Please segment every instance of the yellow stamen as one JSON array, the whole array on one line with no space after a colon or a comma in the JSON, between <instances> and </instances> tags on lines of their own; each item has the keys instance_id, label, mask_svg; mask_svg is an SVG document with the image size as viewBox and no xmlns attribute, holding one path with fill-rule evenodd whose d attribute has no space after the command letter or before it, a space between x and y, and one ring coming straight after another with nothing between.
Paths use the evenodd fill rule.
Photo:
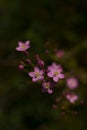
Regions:
<instances>
[{"instance_id":1,"label":"yellow stamen","mask_svg":"<svg viewBox=\"0 0 87 130\"><path fill-rule=\"evenodd\" d=\"M40 76L40 73L36 72L35 74L35 78L36 77Z\"/></svg>"},{"instance_id":2,"label":"yellow stamen","mask_svg":"<svg viewBox=\"0 0 87 130\"><path fill-rule=\"evenodd\" d=\"M21 47L22 48L24 49L26 47L25 44L22 44Z\"/></svg>"},{"instance_id":3,"label":"yellow stamen","mask_svg":"<svg viewBox=\"0 0 87 130\"><path fill-rule=\"evenodd\" d=\"M56 76L60 73L57 71L56 71L54 72L54 76Z\"/></svg>"},{"instance_id":4,"label":"yellow stamen","mask_svg":"<svg viewBox=\"0 0 87 130\"><path fill-rule=\"evenodd\" d=\"M50 83L45 83L45 88L49 89L48 88L50 87L49 84Z\"/></svg>"}]
</instances>

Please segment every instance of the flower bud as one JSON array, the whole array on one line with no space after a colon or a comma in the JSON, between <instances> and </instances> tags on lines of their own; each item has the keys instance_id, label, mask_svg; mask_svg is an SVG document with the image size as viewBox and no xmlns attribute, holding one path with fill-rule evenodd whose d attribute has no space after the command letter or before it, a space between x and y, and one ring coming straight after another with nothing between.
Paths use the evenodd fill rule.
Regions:
<instances>
[{"instance_id":1,"label":"flower bud","mask_svg":"<svg viewBox=\"0 0 87 130\"><path fill-rule=\"evenodd\" d=\"M24 69L24 65L21 64L18 66L19 70L23 70Z\"/></svg>"}]
</instances>

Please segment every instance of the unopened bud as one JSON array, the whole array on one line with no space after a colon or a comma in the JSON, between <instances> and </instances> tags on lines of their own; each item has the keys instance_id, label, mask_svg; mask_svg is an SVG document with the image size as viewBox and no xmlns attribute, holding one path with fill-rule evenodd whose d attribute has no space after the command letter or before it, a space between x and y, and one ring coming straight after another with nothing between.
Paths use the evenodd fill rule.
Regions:
<instances>
[{"instance_id":1,"label":"unopened bud","mask_svg":"<svg viewBox=\"0 0 87 130\"><path fill-rule=\"evenodd\" d=\"M23 70L24 69L24 65L21 64L18 66L19 70Z\"/></svg>"}]
</instances>

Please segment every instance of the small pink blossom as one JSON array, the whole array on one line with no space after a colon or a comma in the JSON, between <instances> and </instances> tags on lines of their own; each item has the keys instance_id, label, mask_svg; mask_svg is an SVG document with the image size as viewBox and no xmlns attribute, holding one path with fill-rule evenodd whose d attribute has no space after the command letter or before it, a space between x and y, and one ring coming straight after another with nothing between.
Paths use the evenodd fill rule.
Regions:
<instances>
[{"instance_id":1,"label":"small pink blossom","mask_svg":"<svg viewBox=\"0 0 87 130\"><path fill-rule=\"evenodd\" d=\"M64 74L60 73L62 72L62 67L61 69L60 65L58 65L54 63L52 65L48 67L48 71L47 76L53 78L54 83L55 82L58 82L59 79L63 79L64 78Z\"/></svg>"},{"instance_id":2,"label":"small pink blossom","mask_svg":"<svg viewBox=\"0 0 87 130\"><path fill-rule=\"evenodd\" d=\"M24 43L20 41L18 43L18 47L16 47L16 50L19 51L26 51L29 47L30 49L30 41L27 41Z\"/></svg>"},{"instance_id":3,"label":"small pink blossom","mask_svg":"<svg viewBox=\"0 0 87 130\"><path fill-rule=\"evenodd\" d=\"M32 81L35 82L37 82L39 80L43 80L44 78L43 73L44 75L44 71L39 69L36 65L34 68L34 71L33 72L29 72L28 74L31 78L32 76Z\"/></svg>"},{"instance_id":4,"label":"small pink blossom","mask_svg":"<svg viewBox=\"0 0 87 130\"><path fill-rule=\"evenodd\" d=\"M50 95L51 94L53 93L52 87L50 82L45 82L45 80L42 84L43 88L43 92L47 91Z\"/></svg>"},{"instance_id":5,"label":"small pink blossom","mask_svg":"<svg viewBox=\"0 0 87 130\"><path fill-rule=\"evenodd\" d=\"M66 95L67 101L68 99L70 103L74 104L78 99L78 95L71 93L73 94L68 94Z\"/></svg>"},{"instance_id":6,"label":"small pink blossom","mask_svg":"<svg viewBox=\"0 0 87 130\"><path fill-rule=\"evenodd\" d=\"M69 77L66 81L67 87L72 90L78 87L78 80L76 78L72 77L70 79Z\"/></svg>"},{"instance_id":7,"label":"small pink blossom","mask_svg":"<svg viewBox=\"0 0 87 130\"><path fill-rule=\"evenodd\" d=\"M64 51L62 50L58 50L56 51L56 55L58 58L62 58L64 55Z\"/></svg>"},{"instance_id":8,"label":"small pink blossom","mask_svg":"<svg viewBox=\"0 0 87 130\"><path fill-rule=\"evenodd\" d=\"M24 68L24 65L21 64L17 67L21 70L25 69Z\"/></svg>"}]
</instances>

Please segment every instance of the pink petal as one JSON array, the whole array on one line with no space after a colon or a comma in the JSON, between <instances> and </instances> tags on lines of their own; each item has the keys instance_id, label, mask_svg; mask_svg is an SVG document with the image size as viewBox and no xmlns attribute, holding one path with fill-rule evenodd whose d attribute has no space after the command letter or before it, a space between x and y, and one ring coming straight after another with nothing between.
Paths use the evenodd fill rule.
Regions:
<instances>
[{"instance_id":1,"label":"pink petal","mask_svg":"<svg viewBox=\"0 0 87 130\"><path fill-rule=\"evenodd\" d=\"M60 74L59 73L58 78L63 79L64 78L64 74Z\"/></svg>"},{"instance_id":2,"label":"pink petal","mask_svg":"<svg viewBox=\"0 0 87 130\"><path fill-rule=\"evenodd\" d=\"M16 47L17 52L18 51L22 51L20 47Z\"/></svg>"},{"instance_id":3,"label":"pink petal","mask_svg":"<svg viewBox=\"0 0 87 130\"><path fill-rule=\"evenodd\" d=\"M55 69L57 66L58 65L54 62L53 61L52 65Z\"/></svg>"},{"instance_id":4,"label":"pink petal","mask_svg":"<svg viewBox=\"0 0 87 130\"><path fill-rule=\"evenodd\" d=\"M39 75L38 80L43 80L44 78L44 76L40 76Z\"/></svg>"},{"instance_id":5,"label":"pink petal","mask_svg":"<svg viewBox=\"0 0 87 130\"><path fill-rule=\"evenodd\" d=\"M48 66L48 70L51 70L52 66Z\"/></svg>"},{"instance_id":6,"label":"pink petal","mask_svg":"<svg viewBox=\"0 0 87 130\"><path fill-rule=\"evenodd\" d=\"M42 69L40 72L40 76L41 75L44 73Z\"/></svg>"},{"instance_id":7,"label":"pink petal","mask_svg":"<svg viewBox=\"0 0 87 130\"><path fill-rule=\"evenodd\" d=\"M63 71L62 68L58 68L58 72L61 73Z\"/></svg>"},{"instance_id":8,"label":"pink petal","mask_svg":"<svg viewBox=\"0 0 87 130\"><path fill-rule=\"evenodd\" d=\"M30 72L27 74L31 77L34 77L34 72Z\"/></svg>"},{"instance_id":9,"label":"pink petal","mask_svg":"<svg viewBox=\"0 0 87 130\"><path fill-rule=\"evenodd\" d=\"M69 99L70 102L73 103L76 101L76 100L72 98L73 99Z\"/></svg>"},{"instance_id":10,"label":"pink petal","mask_svg":"<svg viewBox=\"0 0 87 130\"><path fill-rule=\"evenodd\" d=\"M53 77L53 76L52 72L48 72L47 75L49 77Z\"/></svg>"},{"instance_id":11,"label":"pink petal","mask_svg":"<svg viewBox=\"0 0 87 130\"><path fill-rule=\"evenodd\" d=\"M36 66L35 65L34 70L35 72L39 72L40 71L38 67Z\"/></svg>"},{"instance_id":12,"label":"pink petal","mask_svg":"<svg viewBox=\"0 0 87 130\"><path fill-rule=\"evenodd\" d=\"M26 40L25 45L29 45L30 43L30 41L27 41Z\"/></svg>"},{"instance_id":13,"label":"pink petal","mask_svg":"<svg viewBox=\"0 0 87 130\"><path fill-rule=\"evenodd\" d=\"M39 80L36 78L32 78L32 82L37 82Z\"/></svg>"},{"instance_id":14,"label":"pink petal","mask_svg":"<svg viewBox=\"0 0 87 130\"><path fill-rule=\"evenodd\" d=\"M53 70L56 69L60 67L60 65L58 65L54 62L53 61L52 65L48 66L48 70L51 70L51 72L53 68Z\"/></svg>"},{"instance_id":15,"label":"pink petal","mask_svg":"<svg viewBox=\"0 0 87 130\"><path fill-rule=\"evenodd\" d=\"M76 100L78 99L78 96L76 95L74 95L73 99Z\"/></svg>"},{"instance_id":16,"label":"pink petal","mask_svg":"<svg viewBox=\"0 0 87 130\"><path fill-rule=\"evenodd\" d=\"M53 77L53 80L56 82L58 82L59 78L58 80L58 77Z\"/></svg>"},{"instance_id":17,"label":"pink petal","mask_svg":"<svg viewBox=\"0 0 87 130\"><path fill-rule=\"evenodd\" d=\"M19 47L23 45L23 42L19 41L18 43Z\"/></svg>"},{"instance_id":18,"label":"pink petal","mask_svg":"<svg viewBox=\"0 0 87 130\"><path fill-rule=\"evenodd\" d=\"M52 66L57 69L58 67L59 69L60 65L58 65L54 62L53 61Z\"/></svg>"},{"instance_id":19,"label":"pink petal","mask_svg":"<svg viewBox=\"0 0 87 130\"><path fill-rule=\"evenodd\" d=\"M66 97L69 101L70 99L70 95L68 94L67 93Z\"/></svg>"},{"instance_id":20,"label":"pink petal","mask_svg":"<svg viewBox=\"0 0 87 130\"><path fill-rule=\"evenodd\" d=\"M48 93L51 94L53 93L53 90L52 89L48 89Z\"/></svg>"}]
</instances>

